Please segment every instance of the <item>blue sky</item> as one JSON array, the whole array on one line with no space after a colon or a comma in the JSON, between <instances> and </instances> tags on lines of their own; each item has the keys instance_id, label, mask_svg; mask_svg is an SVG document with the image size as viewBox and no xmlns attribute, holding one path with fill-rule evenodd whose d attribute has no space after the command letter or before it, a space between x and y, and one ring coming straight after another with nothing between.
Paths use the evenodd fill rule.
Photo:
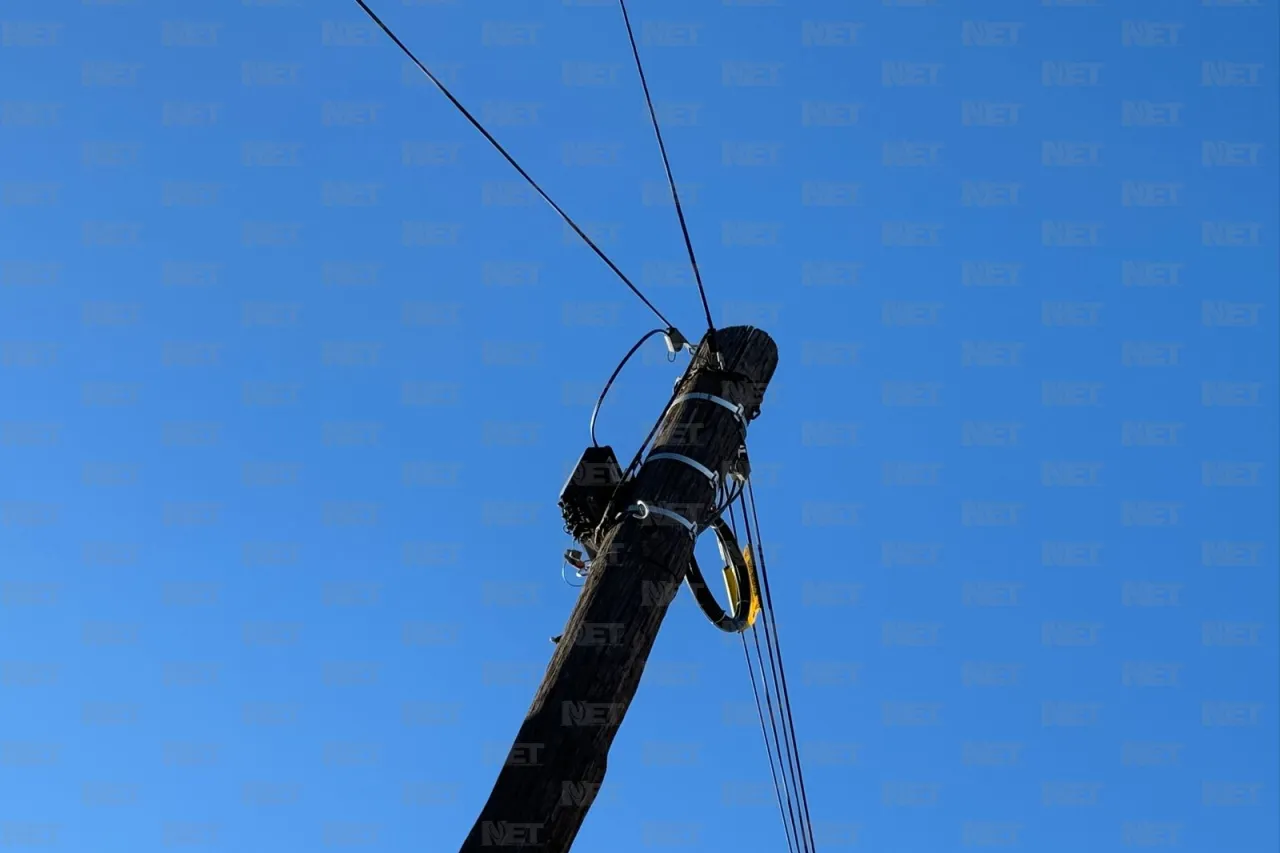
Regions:
<instances>
[{"instance_id":1,"label":"blue sky","mask_svg":"<svg viewBox=\"0 0 1280 853\"><path fill-rule=\"evenodd\" d=\"M717 324L758 324L778 340L781 363L749 442L818 849L938 850L1009 841L1046 852L1175 842L1187 849L1275 850L1277 842L1277 61L1275 4L871 4L645 0L631 10ZM591 402L621 355L657 322L347 1L14 3L3 5L0 280L0 832L6 840L112 852L198 842L249 853L351 844L393 850L455 850L477 816L575 599L561 580L557 490L585 444ZM610 3L383 2L378 12L689 337L704 326L617 6ZM575 850L785 850L740 647L707 625L685 592L670 612ZM654 339L621 376L599 420L600 437L629 460L682 370Z\"/></svg>"}]
</instances>

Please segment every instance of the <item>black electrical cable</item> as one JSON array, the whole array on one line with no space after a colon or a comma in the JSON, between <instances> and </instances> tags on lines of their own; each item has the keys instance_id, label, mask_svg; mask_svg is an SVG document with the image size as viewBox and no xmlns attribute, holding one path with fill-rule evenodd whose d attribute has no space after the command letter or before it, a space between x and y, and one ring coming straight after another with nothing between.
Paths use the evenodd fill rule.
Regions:
<instances>
[{"instance_id":1,"label":"black electrical cable","mask_svg":"<svg viewBox=\"0 0 1280 853\"><path fill-rule=\"evenodd\" d=\"M663 334L669 330L655 329L645 334L625 355L605 384L593 409L589 426L590 435L593 446L600 447L596 438L595 427L596 421L603 402L610 388L623 368L638 349L654 335Z\"/></svg>"},{"instance_id":2,"label":"black electrical cable","mask_svg":"<svg viewBox=\"0 0 1280 853\"><path fill-rule=\"evenodd\" d=\"M794 757L794 777L798 783L801 804L810 849L815 849L812 833L812 825L798 747L795 736L795 728L781 652L780 639L772 619L773 608L762 542L758 549L754 547L751 526L752 522L759 533L759 524L752 483L748 479L746 503L750 506L751 518L747 527L748 542L758 560L759 572L763 594L763 611L761 615L765 625L766 647L776 646L777 670L774 675L776 683L780 685L781 702L786 718L784 728L789 734L790 752ZM773 663L775 648L769 648L770 663ZM769 633L773 634L771 645Z\"/></svg>"},{"instance_id":3,"label":"black electrical cable","mask_svg":"<svg viewBox=\"0 0 1280 853\"><path fill-rule=\"evenodd\" d=\"M743 495L745 488L745 483L739 482L736 491L732 491L730 486L722 482L718 492L725 501L715 508L711 515L712 519L718 518L724 514L727 510L731 510L733 504ZM735 537L737 534L736 525L734 529Z\"/></svg>"},{"instance_id":4,"label":"black electrical cable","mask_svg":"<svg viewBox=\"0 0 1280 853\"><path fill-rule=\"evenodd\" d=\"M795 816L789 793L785 796L786 807L783 802L784 798L785 775L781 785L774 757L775 749L778 755L777 766L782 764L781 745L778 741L776 728L770 703L770 721L773 725L773 738L771 739L755 678L754 665L744 631L741 635L743 649L766 750L775 792L775 797L783 823L789 853L796 853L797 847L796 840L800 834L795 824ZM737 534L736 516L730 506L730 523L736 538ZM768 700L767 683L765 683L763 661L761 657L761 685L766 691L766 703ZM757 655L759 649L758 636L753 626L751 633L756 639ZM747 521L744 508L744 522Z\"/></svg>"},{"instance_id":5,"label":"black electrical cable","mask_svg":"<svg viewBox=\"0 0 1280 853\"><path fill-rule=\"evenodd\" d=\"M646 437L639 447L630 463L623 473L622 478L616 486L610 496L602 526L606 525L610 528L617 523L621 516L617 514L615 508L624 490L630 486L632 477L640 465L645 451L664 422L671 406L679 394L680 383L677 383L661 414L654 423Z\"/></svg>"},{"instance_id":6,"label":"black electrical cable","mask_svg":"<svg viewBox=\"0 0 1280 853\"><path fill-rule=\"evenodd\" d=\"M793 749L795 738L794 727L784 713L782 691L770 692L768 685L768 675L772 672L774 687L778 686L779 671L774 668L773 648L770 641L771 622L769 614L763 612L758 616L759 624L753 627L752 635L761 672L761 680L766 686L766 699L772 722L774 710L769 701L770 696L776 697L777 712L781 719L782 736L775 735L780 767L785 765L784 786L788 792L787 803L790 809L793 795L799 803L798 818L793 815L799 849L805 853L816 850L812 838L812 830L809 825L806 798L797 783L795 768L798 764L798 756ZM764 650L761 649L760 636L762 632L765 637ZM785 777L789 774L791 778L788 784ZM766 655L770 666L765 665Z\"/></svg>"},{"instance_id":7,"label":"black electrical cable","mask_svg":"<svg viewBox=\"0 0 1280 853\"><path fill-rule=\"evenodd\" d=\"M801 792L797 784L793 761L794 725L789 717L783 717L781 723L784 737L778 737L775 727L774 734L780 767L785 764L786 770L782 773L788 808L791 808L792 799L802 800L798 818L792 814L798 846L803 853L817 850L812 841L811 829L807 826L807 810L804 806ZM771 723L776 721L770 696L769 677L771 671L774 686L780 685L779 667L775 667L773 647L770 641L770 632L772 613L770 601L762 601L757 625L752 625L752 634L760 667L761 680L764 690ZM753 536L751 519L744 499L742 510L747 543L759 568L757 573L763 582L764 572L762 553L763 542L757 536ZM764 649L768 651L769 667L765 667L766 652L761 650L760 633L765 635ZM779 688L777 704L779 716L783 713L782 696ZM791 777L789 783L786 776L789 772Z\"/></svg>"},{"instance_id":8,"label":"black electrical cable","mask_svg":"<svg viewBox=\"0 0 1280 853\"><path fill-rule=\"evenodd\" d=\"M654 129L679 222L701 299L710 333L710 350L715 351L715 329L707 298L679 197L662 135L645 76L634 34L624 0L619 0L620 6L651 120Z\"/></svg>"},{"instance_id":9,"label":"black electrical cable","mask_svg":"<svg viewBox=\"0 0 1280 853\"><path fill-rule=\"evenodd\" d=\"M679 395L679 385L678 382L667 403L663 408L662 413L652 426L650 431L640 446L624 474L624 482L638 469L645 451L661 427L670 411L671 406Z\"/></svg>"},{"instance_id":10,"label":"black electrical cable","mask_svg":"<svg viewBox=\"0 0 1280 853\"><path fill-rule=\"evenodd\" d=\"M797 833L793 830L793 821L787 821L787 808L783 806L781 788L774 758L774 749L764 722L764 714L756 684L753 668L753 664L744 632L741 637L754 698L764 737L775 793L775 798L783 821L788 853L795 853L796 847L793 838Z\"/></svg>"},{"instance_id":11,"label":"black electrical cable","mask_svg":"<svg viewBox=\"0 0 1280 853\"><path fill-rule=\"evenodd\" d=\"M802 853L809 853L816 849L807 841L808 835L804 817L805 813L802 806L797 812L793 804L794 800L801 800L800 793L795 789L794 780L788 785L787 773L790 769L790 753L786 746L789 734L785 719L782 722L782 736L778 734L778 717L782 711L781 698L777 698L778 715L774 713L774 703L771 698L776 694L770 690L768 679L768 670L765 665L765 653L761 650L760 639L761 629L754 625L751 632L755 650L755 659L759 666L766 704L773 733L773 742L778 758L778 764L783 783L784 797L791 823L791 830L795 837L798 850ZM767 625L765 613L761 613L758 617L763 625Z\"/></svg>"},{"instance_id":12,"label":"black electrical cable","mask_svg":"<svg viewBox=\"0 0 1280 853\"><path fill-rule=\"evenodd\" d=\"M621 280L668 328L674 326L643 294L638 288L576 223L540 186L517 162L506 150L458 100L440 80L433 74L370 8L363 0L354 0L369 17L429 79L461 113L519 173Z\"/></svg>"}]
</instances>

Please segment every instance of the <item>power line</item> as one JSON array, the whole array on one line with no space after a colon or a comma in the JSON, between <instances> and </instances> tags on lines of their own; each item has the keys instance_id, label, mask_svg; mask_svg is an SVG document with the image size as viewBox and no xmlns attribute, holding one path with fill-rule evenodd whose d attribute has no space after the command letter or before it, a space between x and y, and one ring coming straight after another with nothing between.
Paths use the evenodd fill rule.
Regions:
<instances>
[{"instance_id":1,"label":"power line","mask_svg":"<svg viewBox=\"0 0 1280 853\"><path fill-rule=\"evenodd\" d=\"M794 777L798 783L800 802L808 835L809 849L815 849L812 831L812 825L805 786L788 689L782 657L780 642L773 624L773 606L763 550L762 540L758 536L760 577L764 595L762 617L767 647L772 665L776 646L777 662L775 681L780 687L780 705L786 716L784 728L790 739L790 752L794 757ZM747 499L744 504L744 515L749 504L752 519L758 535L760 531L752 482L747 481ZM748 528L748 541L751 543L750 522Z\"/></svg>"},{"instance_id":2,"label":"power line","mask_svg":"<svg viewBox=\"0 0 1280 853\"><path fill-rule=\"evenodd\" d=\"M650 94L633 31L626 8L625 0L619 0L620 6L652 124L656 136L668 182L704 310L710 334L710 345L714 353L714 337L715 329L706 294L690 236L657 117Z\"/></svg>"},{"instance_id":3,"label":"power line","mask_svg":"<svg viewBox=\"0 0 1280 853\"><path fill-rule=\"evenodd\" d=\"M759 719L764 737L771 775L775 791L775 796L784 824L788 852L795 853L796 849L794 838L800 834L795 825L795 815L791 807L791 799L789 794L786 798L786 808L783 804L783 796L774 759L775 747L780 751L780 746L777 742L776 726L773 739L769 738L769 730L765 723L764 714L756 684L754 672L754 665L744 633L742 637L743 649ZM780 754L778 764L782 764Z\"/></svg>"},{"instance_id":4,"label":"power line","mask_svg":"<svg viewBox=\"0 0 1280 853\"><path fill-rule=\"evenodd\" d=\"M778 770L775 766L774 753L778 754L778 765L782 765L782 752L776 729L776 719L773 714L768 685L759 648L758 634L753 627L751 632L756 646L757 655L760 659L761 685L765 692L765 703L770 709L769 719L774 734L770 738L770 725L765 723L765 715L754 673L755 665L744 632L741 636L744 655L763 736L777 803L783 823L789 853L797 853L797 842L803 843L792 803L792 799L784 774L780 785ZM728 507L730 523L737 539L736 514L732 505L743 492L740 488L734 501L730 501ZM744 506L743 518L750 539L750 522ZM783 793L785 787L788 793Z\"/></svg>"},{"instance_id":5,"label":"power line","mask_svg":"<svg viewBox=\"0 0 1280 853\"><path fill-rule=\"evenodd\" d=\"M789 809L793 797L798 803L798 817L792 818L796 825L795 831L800 853L816 853L808 813L807 800L797 782L796 770L799 762L798 751L792 750L795 739L794 723L785 713L780 691L773 690L779 685L779 671L774 668L774 651L772 642L770 613L761 611L759 625L751 627L756 649L756 657L760 666L761 679L766 691L766 701L772 721L775 705L781 721L782 736L774 735L780 768L785 764L783 779L788 793L787 800ZM760 634L765 636L765 651L761 651ZM769 666L764 665L766 654L769 659ZM776 702L770 704L769 697L775 697ZM773 676L771 688L769 676L771 671Z\"/></svg>"},{"instance_id":6,"label":"power line","mask_svg":"<svg viewBox=\"0 0 1280 853\"><path fill-rule=\"evenodd\" d=\"M539 194L638 298L669 328L673 325L643 294L639 289L574 221L539 185L517 162L506 150L458 100L449 90L413 53L376 14L363 0L354 0L369 17L427 77L446 97L456 108Z\"/></svg>"},{"instance_id":7,"label":"power line","mask_svg":"<svg viewBox=\"0 0 1280 853\"><path fill-rule=\"evenodd\" d=\"M774 770L773 751L777 752L779 766L786 765L781 774L785 797L778 789L778 780L775 774L775 791L779 796L779 808L790 839L793 832L800 852L816 851L795 730L774 618L763 551L763 543L754 498L752 483L748 476L745 485L747 495L741 499L747 546L759 567L761 606L758 624L751 627L760 669L761 683L774 736L771 743L758 696L756 702L769 756L771 774ZM784 738L778 736L779 721L775 716L769 675L772 671L772 684L778 687L777 708ZM743 638L754 694L755 682L751 656ZM769 666L765 666L765 651L761 650L760 633L764 634ZM799 816L791 811L793 798L799 801ZM730 507L730 519L736 534L736 515ZM788 809L781 808L784 797Z\"/></svg>"}]
</instances>

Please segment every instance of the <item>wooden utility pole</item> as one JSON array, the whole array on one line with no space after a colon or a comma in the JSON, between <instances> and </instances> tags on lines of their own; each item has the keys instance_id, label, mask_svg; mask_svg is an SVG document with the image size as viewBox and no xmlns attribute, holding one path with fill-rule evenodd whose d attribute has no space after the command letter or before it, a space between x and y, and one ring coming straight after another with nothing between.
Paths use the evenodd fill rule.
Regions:
<instances>
[{"instance_id":1,"label":"wooden utility pole","mask_svg":"<svg viewBox=\"0 0 1280 853\"><path fill-rule=\"evenodd\" d=\"M646 519L629 515L601 536L598 550L582 592L490 796L460 853L514 849L562 853L569 850L604 779L609 749L637 689L647 660L668 607L684 580L695 542L687 529L675 520L652 512ZM716 359L705 337L676 389L679 395L701 392L741 406L748 418L755 417L778 360L776 344L763 330L739 326L714 332ZM724 472L743 444L743 426L733 411L711 399L696 398L674 403L654 441L654 450L685 455L714 472ZM670 458L645 461L627 493L628 501L668 509L699 526L708 521L716 499L713 483L693 466Z\"/></svg>"}]
</instances>

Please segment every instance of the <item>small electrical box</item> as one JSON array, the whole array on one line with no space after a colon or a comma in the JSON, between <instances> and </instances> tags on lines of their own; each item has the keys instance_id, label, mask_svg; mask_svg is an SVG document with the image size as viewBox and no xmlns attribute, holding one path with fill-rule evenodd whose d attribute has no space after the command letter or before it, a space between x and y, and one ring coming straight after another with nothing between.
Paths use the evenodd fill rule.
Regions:
<instances>
[{"instance_id":1,"label":"small electrical box","mask_svg":"<svg viewBox=\"0 0 1280 853\"><path fill-rule=\"evenodd\" d=\"M591 446L586 449L560 493L559 503L565 523L565 528L575 539L594 552L594 544L591 540L601 522L616 488L622 481L623 473L611 446Z\"/></svg>"}]
</instances>

